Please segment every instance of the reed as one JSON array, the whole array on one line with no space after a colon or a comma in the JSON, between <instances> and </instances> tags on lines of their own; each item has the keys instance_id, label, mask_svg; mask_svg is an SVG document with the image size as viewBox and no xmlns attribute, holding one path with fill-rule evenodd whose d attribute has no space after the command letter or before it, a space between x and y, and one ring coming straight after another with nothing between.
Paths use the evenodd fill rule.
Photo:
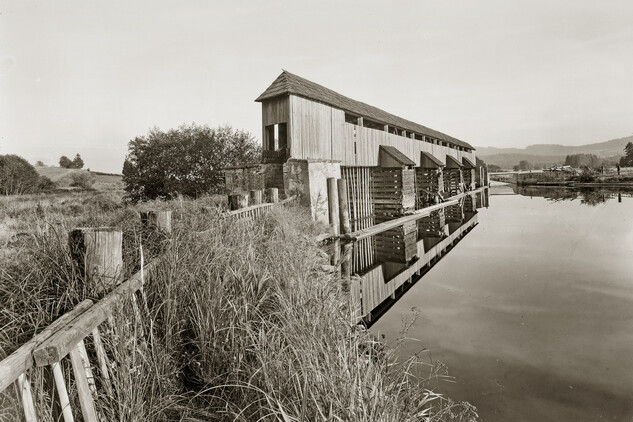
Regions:
<instances>
[{"instance_id":1,"label":"reed","mask_svg":"<svg viewBox=\"0 0 633 422\"><path fill-rule=\"evenodd\" d=\"M278 209L252 222L216 218L219 213L215 197L196 201L178 200L143 207L168 207L174 211L173 243L164 253L156 275L145 285L142 320L132 318L123 306L110 330L102 335L107 353L117 364L113 374L113 395L100 395L95 405L107 420L205 421L210 420L261 421L420 421L476 420L476 411L466 403L454 403L436 391L444 375L426 354L416 355L403 362L397 360L397 350L382 344L367 330L355 324L346 294L336 276L321 269L329 260L313 240L322 230L302 208ZM6 354L88 294L80 289L80 276L74 272L62 233L78 220L61 221L59 229L35 235L36 242L21 244L20 253L10 252L15 261L3 265L1 272L0 302L9 304L0 313L0 358ZM101 224L121 226L126 234L126 272L138 267L138 239L146 239L132 216L139 208L122 206L94 213ZM7 415L17 415L9 391L0 398ZM37 407L52 407L50 398L43 394L36 397ZM33 379L35 385L47 382L44 371ZM32 263L26 270L23 259Z\"/></svg>"}]
</instances>

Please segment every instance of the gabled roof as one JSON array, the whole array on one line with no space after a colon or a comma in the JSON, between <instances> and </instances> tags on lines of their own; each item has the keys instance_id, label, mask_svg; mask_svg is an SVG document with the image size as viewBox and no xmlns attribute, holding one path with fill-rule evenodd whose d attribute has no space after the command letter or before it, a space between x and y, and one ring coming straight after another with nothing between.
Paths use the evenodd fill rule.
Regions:
<instances>
[{"instance_id":1,"label":"gabled roof","mask_svg":"<svg viewBox=\"0 0 633 422\"><path fill-rule=\"evenodd\" d=\"M320 102L343 110L356 115L364 117L382 124L388 124L412 132L432 137L466 149L475 150L470 144L424 126L396 116L380 109L344 96L334 91L284 70L276 79L255 101L259 102L279 96L292 94Z\"/></svg>"},{"instance_id":2,"label":"gabled roof","mask_svg":"<svg viewBox=\"0 0 633 422\"><path fill-rule=\"evenodd\" d=\"M415 166L416 163L395 147L394 146L380 145L379 148L379 158L381 153L387 154L392 160L399 165L404 167L407 166Z\"/></svg>"},{"instance_id":3,"label":"gabled roof","mask_svg":"<svg viewBox=\"0 0 633 422\"><path fill-rule=\"evenodd\" d=\"M467 168L475 168L476 166L473 162L466 157L462 157L462 164Z\"/></svg>"},{"instance_id":4,"label":"gabled roof","mask_svg":"<svg viewBox=\"0 0 633 422\"><path fill-rule=\"evenodd\" d=\"M459 168L463 167L462 163L455 158L450 155L447 154L446 157L446 168L451 168L456 169L454 168Z\"/></svg>"},{"instance_id":5,"label":"gabled roof","mask_svg":"<svg viewBox=\"0 0 633 422\"><path fill-rule=\"evenodd\" d=\"M422 168L439 168L444 167L445 164L440 160L436 157L430 153L425 151L421 151L421 164L420 164Z\"/></svg>"}]
</instances>

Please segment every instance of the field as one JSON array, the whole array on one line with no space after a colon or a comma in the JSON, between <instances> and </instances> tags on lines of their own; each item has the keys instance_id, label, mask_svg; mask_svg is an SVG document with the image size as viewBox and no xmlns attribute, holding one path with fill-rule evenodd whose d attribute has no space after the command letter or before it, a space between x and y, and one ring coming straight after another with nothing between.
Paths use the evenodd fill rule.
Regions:
<instances>
[{"instance_id":1,"label":"field","mask_svg":"<svg viewBox=\"0 0 633 422\"><path fill-rule=\"evenodd\" d=\"M437 392L445 375L423 351L406 362L396 362L395 351L378 342L366 329L356 325L349 309L346 290L335 272L325 270L330 260L313 239L326 228L313 223L304 208L277 209L253 222L218 218L222 211L220 197L124 205L119 191L102 192L68 192L61 194L0 198L1 243L0 300L4 305L0 317L0 358L6 356L84 298L100 299L84 287L82 277L71 261L66 232L77 226L114 226L124 230L124 270L127 277L139 268L139 240L143 239L146 260L161 250L140 224L138 211L150 209L172 209L174 229L171 247L161 252L161 263L156 275L146 284L146 314L136 323L124 310L117 316L105 349L115 363L112 396L99 395L95 405L106 420L153 420L164 421L251 420L413 421L473 420L475 413L468 404L455 404ZM38 409L44 413L54 405L46 392L46 372L38 369L32 375ZM0 420L15 420L21 413L11 387L0 396Z\"/></svg>"},{"instance_id":2,"label":"field","mask_svg":"<svg viewBox=\"0 0 633 422\"><path fill-rule=\"evenodd\" d=\"M100 191L119 191L123 190L122 175L109 174L96 172L89 172L88 170L78 169L68 169L59 167L37 166L36 169L40 176L45 176L47 177L57 184L57 187L63 189L71 189L72 177L73 174L87 174L91 173L95 178L93 189Z\"/></svg>"}]
</instances>

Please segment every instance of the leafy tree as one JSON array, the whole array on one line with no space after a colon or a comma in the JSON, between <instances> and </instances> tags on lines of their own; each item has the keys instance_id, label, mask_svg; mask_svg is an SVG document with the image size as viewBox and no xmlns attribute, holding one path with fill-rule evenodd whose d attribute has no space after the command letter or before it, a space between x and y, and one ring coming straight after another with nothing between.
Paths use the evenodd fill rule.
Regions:
<instances>
[{"instance_id":1,"label":"leafy tree","mask_svg":"<svg viewBox=\"0 0 633 422\"><path fill-rule=\"evenodd\" d=\"M621 157L620 161L620 165L624 167L629 167L633 166L633 144L632 142L628 142L624 148L625 156Z\"/></svg>"},{"instance_id":2,"label":"leafy tree","mask_svg":"<svg viewBox=\"0 0 633 422\"><path fill-rule=\"evenodd\" d=\"M224 187L223 168L240 164L258 162L260 158L261 150L250 133L225 126L212 129L206 125L201 126L194 124L182 126L165 132L157 128L150 129L146 136L138 137L128 143L128 154L123 166L123 180L128 197L134 201L162 198L170 198L179 194L194 197L204 193L220 192Z\"/></svg>"},{"instance_id":3,"label":"leafy tree","mask_svg":"<svg viewBox=\"0 0 633 422\"><path fill-rule=\"evenodd\" d=\"M63 168L73 168L73 161L69 159L69 158L65 156L61 156L59 160L59 166Z\"/></svg>"},{"instance_id":4,"label":"leafy tree","mask_svg":"<svg viewBox=\"0 0 633 422\"><path fill-rule=\"evenodd\" d=\"M75 157L72 161L72 168L80 169L83 168L84 164L84 162L78 153Z\"/></svg>"},{"instance_id":5,"label":"leafy tree","mask_svg":"<svg viewBox=\"0 0 633 422\"><path fill-rule=\"evenodd\" d=\"M514 167L513 165L513 169L514 171L518 171L520 170L520 166L519 165L515 165Z\"/></svg>"},{"instance_id":6,"label":"leafy tree","mask_svg":"<svg viewBox=\"0 0 633 422\"><path fill-rule=\"evenodd\" d=\"M519 163L519 169L523 171L530 170L532 169L532 166L530 162L526 160L521 160Z\"/></svg>"},{"instance_id":7,"label":"leafy tree","mask_svg":"<svg viewBox=\"0 0 633 422\"><path fill-rule=\"evenodd\" d=\"M571 155L567 155L565 161L565 165L569 165L576 168L585 167L597 167L601 165L601 161L596 155L592 154L575 154Z\"/></svg>"},{"instance_id":8,"label":"leafy tree","mask_svg":"<svg viewBox=\"0 0 633 422\"><path fill-rule=\"evenodd\" d=\"M42 161L38 160L35 165L38 167L44 167L45 165Z\"/></svg>"},{"instance_id":9,"label":"leafy tree","mask_svg":"<svg viewBox=\"0 0 633 422\"><path fill-rule=\"evenodd\" d=\"M38 188L39 175L33 166L24 159L16 155L0 155L0 193L7 195L29 193L36 192Z\"/></svg>"},{"instance_id":10,"label":"leafy tree","mask_svg":"<svg viewBox=\"0 0 633 422\"><path fill-rule=\"evenodd\" d=\"M499 172L501 171L501 167L497 165L491 164L489 164L488 167L488 171L491 172Z\"/></svg>"}]
</instances>

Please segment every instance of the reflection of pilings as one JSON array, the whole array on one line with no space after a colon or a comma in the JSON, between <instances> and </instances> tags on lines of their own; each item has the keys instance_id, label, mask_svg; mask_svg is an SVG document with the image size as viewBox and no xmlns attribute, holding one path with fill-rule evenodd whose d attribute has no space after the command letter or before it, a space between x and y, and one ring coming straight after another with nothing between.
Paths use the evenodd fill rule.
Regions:
<instances>
[{"instance_id":1,"label":"reflection of pilings","mask_svg":"<svg viewBox=\"0 0 633 422\"><path fill-rule=\"evenodd\" d=\"M418 238L420 239L430 237L442 237L444 234L444 227L446 223L444 208L432 212L429 216L420 219L417 221L418 225Z\"/></svg>"},{"instance_id":2,"label":"reflection of pilings","mask_svg":"<svg viewBox=\"0 0 633 422\"><path fill-rule=\"evenodd\" d=\"M376 266L367 272L361 279L362 315L367 326L374 322L416 282L462 239L477 223L477 213L470 220L466 221L452 234L443 238L427 238L434 242L428 246L425 238L424 253L417 259L412 261L407 265L399 265L391 263Z\"/></svg>"},{"instance_id":3,"label":"reflection of pilings","mask_svg":"<svg viewBox=\"0 0 633 422\"><path fill-rule=\"evenodd\" d=\"M463 206L464 202L462 200L457 204L446 207L446 221L449 223L461 223L464 219L464 211Z\"/></svg>"},{"instance_id":4,"label":"reflection of pilings","mask_svg":"<svg viewBox=\"0 0 633 422\"><path fill-rule=\"evenodd\" d=\"M380 233L375 236L376 259L383 262L387 261L401 263L406 263L415 257L417 250L416 244L417 238L416 222L408 222L399 227Z\"/></svg>"}]
</instances>

